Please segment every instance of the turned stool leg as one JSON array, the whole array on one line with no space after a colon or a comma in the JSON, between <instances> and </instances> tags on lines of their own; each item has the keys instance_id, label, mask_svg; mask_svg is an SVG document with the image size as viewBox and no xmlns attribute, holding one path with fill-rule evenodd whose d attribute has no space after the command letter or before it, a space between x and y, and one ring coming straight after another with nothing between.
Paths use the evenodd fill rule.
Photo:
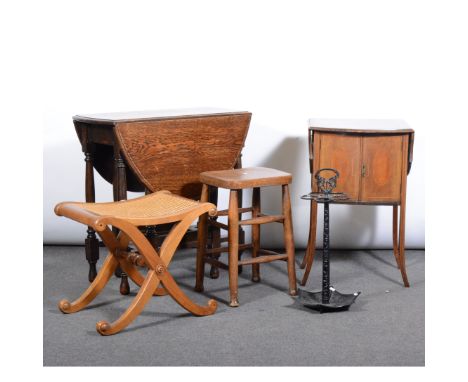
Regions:
<instances>
[{"instance_id":1,"label":"turned stool leg","mask_svg":"<svg viewBox=\"0 0 468 382\"><path fill-rule=\"evenodd\" d=\"M239 218L238 207L238 194L237 190L230 190L228 217L228 236L229 256L229 260L228 264L229 268L229 277L230 299L230 306L235 307L239 306L238 297L238 259L239 237L239 226L238 222Z\"/></svg>"},{"instance_id":2,"label":"turned stool leg","mask_svg":"<svg viewBox=\"0 0 468 382\"><path fill-rule=\"evenodd\" d=\"M245 232L242 226L239 226L239 244L245 244ZM243 204L243 191L244 190L240 189L236 192L238 192L238 208L242 208ZM240 153L234 166L235 169L241 169L242 167L242 153ZM243 269L241 264L239 267L238 265L238 274L242 274ZM244 250L240 250L238 256L239 261L240 261ZM242 214L239 214L239 220L242 220Z\"/></svg>"},{"instance_id":3,"label":"turned stool leg","mask_svg":"<svg viewBox=\"0 0 468 382\"><path fill-rule=\"evenodd\" d=\"M221 246L220 237L220 229L212 225L208 225L208 234L211 240L211 248L218 248ZM208 186L209 202L215 204L213 205L218 205L218 188L213 186ZM219 276L219 268L212 264L210 268L209 274L212 279L217 279ZM218 260L221 255L214 255L213 253L212 257ZM213 217L212 220L217 220L217 217Z\"/></svg>"},{"instance_id":4,"label":"turned stool leg","mask_svg":"<svg viewBox=\"0 0 468 382\"><path fill-rule=\"evenodd\" d=\"M205 263L204 258L206 250L207 234L207 221L208 219L207 212L199 217L197 233L198 240L197 245L196 270L196 280L195 291L200 292L204 291L203 281L204 283L204 273ZM200 202L207 202L209 197L208 186L205 184L203 184Z\"/></svg>"},{"instance_id":5,"label":"turned stool leg","mask_svg":"<svg viewBox=\"0 0 468 382\"><path fill-rule=\"evenodd\" d=\"M286 183L286 185L282 185L282 204L284 219L284 238L287 256L288 256L287 262L289 285L289 293L293 296L297 294L296 275L295 270L295 263L294 242L292 220L291 207L290 200L289 187Z\"/></svg>"},{"instance_id":6,"label":"turned stool leg","mask_svg":"<svg viewBox=\"0 0 468 382\"><path fill-rule=\"evenodd\" d=\"M260 224L252 224L252 258L256 258L258 254L260 247ZM259 213L260 213L261 207L260 188L258 187L253 188L252 201L252 218L257 218ZM252 281L256 282L260 282L259 264L252 264Z\"/></svg>"}]
</instances>

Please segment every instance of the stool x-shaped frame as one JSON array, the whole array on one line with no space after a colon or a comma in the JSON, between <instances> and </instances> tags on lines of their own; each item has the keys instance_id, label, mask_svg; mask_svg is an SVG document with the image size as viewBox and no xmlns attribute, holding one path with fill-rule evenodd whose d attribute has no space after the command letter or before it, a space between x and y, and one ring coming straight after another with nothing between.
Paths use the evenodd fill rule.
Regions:
<instances>
[{"instance_id":1,"label":"stool x-shaped frame","mask_svg":"<svg viewBox=\"0 0 468 382\"><path fill-rule=\"evenodd\" d=\"M197 305L181 290L168 270L169 264L181 240L193 221L203 214L208 213L212 215L216 213L216 207L210 203L201 203L174 195L167 191L161 191L146 196L126 201L107 203L85 203L67 202L58 204L55 209L57 215L64 216L89 226L97 232L108 249L109 253L94 281L79 298L72 302L65 300L60 301L59 308L63 313L74 313L84 308L100 293L111 277L118 266L141 288L126 311L114 322L99 321L96 325L97 331L104 336L117 333L130 324L140 313L152 295L160 296L168 294L181 306L195 315L202 316L213 314L218 306L214 300L209 300L206 306ZM137 226L165 224L177 221L161 246L159 254ZM136 265L149 267L146 276L141 275ZM112 231L111 226L119 229L120 233L116 236ZM130 242L136 247L137 251L129 250Z\"/></svg>"}]
</instances>

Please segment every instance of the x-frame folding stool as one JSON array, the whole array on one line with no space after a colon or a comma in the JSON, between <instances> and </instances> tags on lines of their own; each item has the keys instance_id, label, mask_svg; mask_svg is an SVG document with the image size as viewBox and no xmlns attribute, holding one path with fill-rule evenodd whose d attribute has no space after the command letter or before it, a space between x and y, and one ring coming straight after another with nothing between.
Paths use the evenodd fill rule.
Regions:
<instances>
[{"instance_id":1,"label":"x-frame folding stool","mask_svg":"<svg viewBox=\"0 0 468 382\"><path fill-rule=\"evenodd\" d=\"M141 197L118 202L104 203L89 203L67 202L58 204L54 210L57 215L67 217L90 227L97 232L108 249L109 253L95 279L82 295L74 301L61 300L58 308L64 313L72 313L82 310L100 293L111 277L118 266L141 288L126 311L114 322L99 321L96 325L97 331L103 335L111 335L117 333L129 325L141 312L152 295L159 296L168 294L180 305L193 314L199 316L211 315L216 311L217 303L211 299L206 306L201 306L193 302L179 287L167 268L181 240L193 221L205 213L213 216L216 212L216 207L210 203L201 203L172 194L168 191L161 191ZM138 227L143 226L164 224L176 223L162 244L158 253ZM142 275L136 266L145 266L149 268L146 277ZM116 237L110 226L118 228L120 232ZM137 251L129 249L130 242L136 247Z\"/></svg>"}]
</instances>

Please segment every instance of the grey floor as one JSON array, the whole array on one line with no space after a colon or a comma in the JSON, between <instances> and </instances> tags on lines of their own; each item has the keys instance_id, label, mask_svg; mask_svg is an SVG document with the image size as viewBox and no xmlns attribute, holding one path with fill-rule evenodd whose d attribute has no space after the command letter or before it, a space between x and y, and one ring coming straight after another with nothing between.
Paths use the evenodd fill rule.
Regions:
<instances>
[{"instance_id":1,"label":"grey floor","mask_svg":"<svg viewBox=\"0 0 468 382\"><path fill-rule=\"evenodd\" d=\"M219 303L217 312L213 316L195 317L189 314L169 297L154 297L139 317L124 331L114 336L102 337L95 330L95 323L103 319L113 321L126 309L135 293L134 285L130 296L121 297L118 291L119 281L114 278L88 309L65 316L56 307L59 300L63 298L75 299L87 286L87 266L83 247L50 247L44 247L44 366L110 366L114 365L131 366L414 366L424 366L424 251L407 251L407 267L411 288L403 288L399 271L395 265L392 252L387 250L334 251L332 255L332 284L342 292L362 291L361 295L348 312L320 314L298 305L287 293L286 263L278 262L261 265L261 283L251 283L250 278L250 267L245 267L240 279L239 297L241 306L233 309L227 306L228 290L227 272L222 271L218 280L206 278L204 295L193 292L195 260L193 250L183 250L176 255L169 270L187 294L199 303L206 303L208 298L215 298ZM320 254L311 275L306 289L320 289ZM302 259L303 251L297 251L297 262ZM101 262L106 253L101 248ZM303 272L297 268L298 278Z\"/></svg>"}]
</instances>

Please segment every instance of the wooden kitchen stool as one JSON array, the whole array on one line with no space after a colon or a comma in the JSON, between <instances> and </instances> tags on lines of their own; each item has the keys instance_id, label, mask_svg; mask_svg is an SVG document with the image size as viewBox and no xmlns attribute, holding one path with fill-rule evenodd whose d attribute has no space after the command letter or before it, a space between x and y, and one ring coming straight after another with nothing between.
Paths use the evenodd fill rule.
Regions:
<instances>
[{"instance_id":1,"label":"wooden kitchen stool","mask_svg":"<svg viewBox=\"0 0 468 382\"><path fill-rule=\"evenodd\" d=\"M103 335L115 334L129 325L141 312L152 295L160 296L168 294L180 305L190 312L198 316L210 315L215 312L217 305L214 300L209 300L207 306L199 306L189 299L178 286L168 270L169 264L181 240L193 221L206 213L212 215L216 214L216 207L210 203L202 203L172 194L168 191L161 191L141 197L124 201L105 203L90 203L66 202L58 204L55 208L55 213L60 216L64 216L88 226L97 232L108 249L109 253L94 281L79 298L72 302L65 300L60 301L59 308L63 313L72 313L82 310L101 292L118 266L141 288L126 311L113 324L102 320L96 324L97 331ZM158 253L138 227L163 224L176 222L162 244ZM135 265L149 267L146 277L140 273ZM121 231L117 236L113 233L111 226ZM129 249L130 242L137 250ZM158 287L161 282L163 287Z\"/></svg>"},{"instance_id":2,"label":"wooden kitchen stool","mask_svg":"<svg viewBox=\"0 0 468 382\"><path fill-rule=\"evenodd\" d=\"M208 263L229 271L230 307L239 307L238 294L238 266L243 265L252 265L252 281L256 282L260 281L259 264L279 260L286 260L289 280L289 292L292 296L297 294L296 281L294 245L289 186L292 180L291 174L274 169L258 167L204 172L200 174L200 180L203 184L201 198L202 203L207 202L209 195L209 187L230 189L229 206L228 210L219 211L209 219L206 213L200 216L198 231L198 245L196 267L196 291L203 292L204 270L204 264ZM282 254L260 248L260 225L273 222L283 223L286 254ZM282 215L266 215L261 213L260 188L268 186L282 186ZM228 231L228 247L211 248L207 250L207 232L209 224ZM246 208L238 208L238 189L253 188L252 207ZM244 225L252 225L252 244L239 244L239 228ZM239 252L251 248L252 258L239 259ZM223 252L229 252L227 265L218 260L219 256ZM219 216L228 216L228 224L223 224L215 219ZM251 219L241 220L241 214L251 211L252 215Z\"/></svg>"}]
</instances>

